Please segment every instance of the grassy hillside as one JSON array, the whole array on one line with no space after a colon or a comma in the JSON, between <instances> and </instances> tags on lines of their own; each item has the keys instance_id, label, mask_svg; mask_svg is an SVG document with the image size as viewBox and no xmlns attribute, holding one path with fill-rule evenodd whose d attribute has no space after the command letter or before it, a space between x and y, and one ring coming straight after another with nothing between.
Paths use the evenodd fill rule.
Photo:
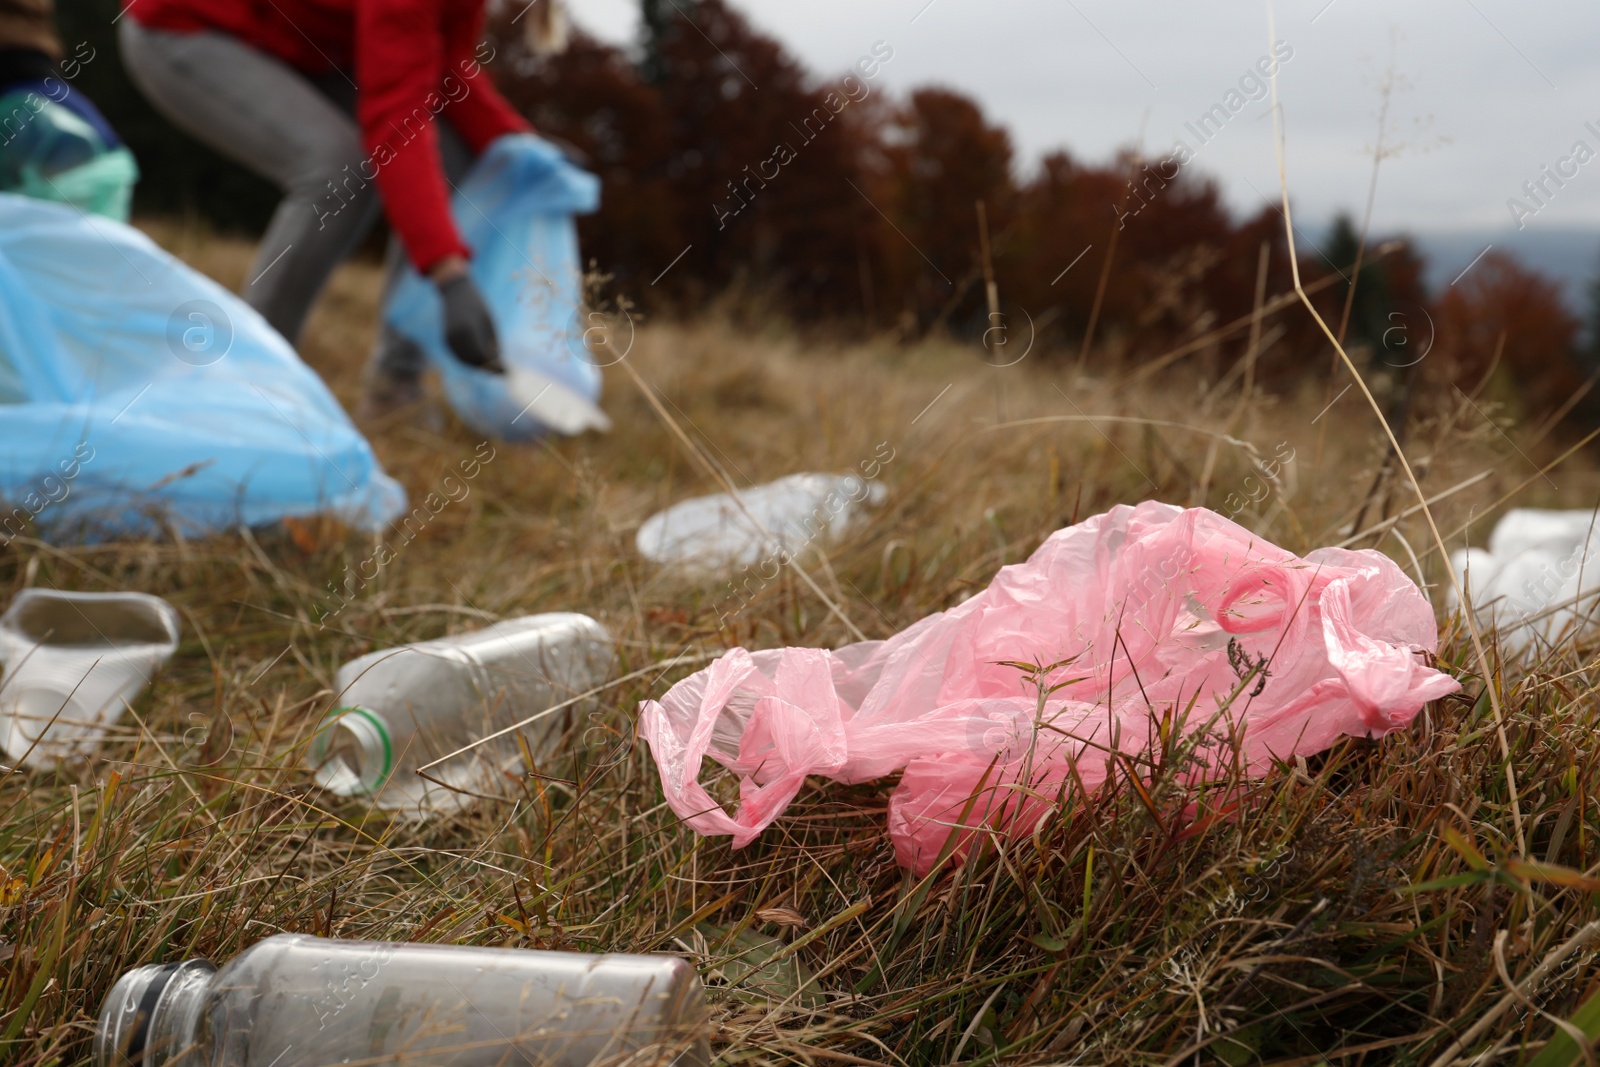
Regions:
<instances>
[{"instance_id":1,"label":"grassy hillside","mask_svg":"<svg viewBox=\"0 0 1600 1067\"><path fill-rule=\"evenodd\" d=\"M808 343L730 315L689 324L641 322L627 360L677 427L669 427L623 367L606 372L613 434L494 452L465 499L450 505L323 628L332 582L373 550L370 539L321 523L202 541L59 547L19 539L0 558L0 584L157 592L180 607L185 637L176 657L97 761L52 772L0 774L0 1056L17 1065L84 1063L100 998L126 967L199 954L219 961L273 932L687 955L712 989L717 1046L728 1063L1522 1063L1559 1031L1535 1006L1564 1018L1600 987L1594 947L1562 956L1559 947L1600 916L1593 642L1568 641L1534 661L1479 664L1451 621L1440 658L1467 686L1382 743L1352 742L1242 788L1238 818L1178 829L1179 774L1075 798L1038 834L916 884L894 865L883 824L890 782L805 788L788 815L745 851L687 832L664 806L648 753L633 741L634 707L723 649L880 638L969 596L1057 528L1119 502L1206 503L1296 552L1347 539L1388 551L1441 602L1441 564L1417 515L1369 529L1415 503L1405 486L1363 508L1382 450L1377 422L1352 390L1328 408L1321 382L1285 399L1243 392L1247 375L1181 361L1141 381L1091 355L1084 373L1035 353L1004 369L955 344ZM625 680L573 727L568 756L457 817L418 827L316 791L299 761L340 662L366 651L548 609L590 612L617 635ZM655 508L716 489L711 464L742 485L801 470L850 470L886 444L888 499L852 535L804 563L848 625L789 570L726 624L728 585L660 570L635 554L632 534ZM1560 453L1487 421L1495 406L1446 397L1408 439L1416 470L1444 532L1483 541L1497 501L1587 507L1600 491L1600 475L1581 453L1542 479L1535 468ZM351 404L377 301L376 267L343 270L313 320L303 352ZM419 500L480 443L449 420L439 434L402 423L372 429L379 457ZM156 236L211 275L236 286L249 259L246 246L165 224ZM1265 484L1252 463L1293 449L1294 460Z\"/></svg>"}]
</instances>

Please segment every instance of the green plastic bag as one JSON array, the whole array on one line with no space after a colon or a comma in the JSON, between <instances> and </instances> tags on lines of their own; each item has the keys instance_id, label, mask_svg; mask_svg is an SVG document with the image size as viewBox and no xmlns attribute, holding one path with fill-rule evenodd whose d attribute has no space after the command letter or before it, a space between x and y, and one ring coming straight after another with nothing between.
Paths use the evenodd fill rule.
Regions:
<instances>
[{"instance_id":1,"label":"green plastic bag","mask_svg":"<svg viewBox=\"0 0 1600 1067\"><path fill-rule=\"evenodd\" d=\"M130 213L132 190L139 176L138 166L127 147L108 145L96 129L73 111L31 91L13 91L0 97L0 190L39 199L70 204L88 214L97 214L126 223Z\"/></svg>"}]
</instances>

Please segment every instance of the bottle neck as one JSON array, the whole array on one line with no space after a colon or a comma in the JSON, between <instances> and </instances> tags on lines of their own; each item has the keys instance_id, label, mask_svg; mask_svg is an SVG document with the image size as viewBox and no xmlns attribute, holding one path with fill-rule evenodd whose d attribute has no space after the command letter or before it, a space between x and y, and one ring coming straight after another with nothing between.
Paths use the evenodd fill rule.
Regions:
<instances>
[{"instance_id":1,"label":"bottle neck","mask_svg":"<svg viewBox=\"0 0 1600 1067\"><path fill-rule=\"evenodd\" d=\"M314 739L310 753L317 784L337 794L346 796L376 793L383 789L394 768L393 743L386 724L380 716L365 707L341 707L332 712Z\"/></svg>"},{"instance_id":2,"label":"bottle neck","mask_svg":"<svg viewBox=\"0 0 1600 1067\"><path fill-rule=\"evenodd\" d=\"M94 1067L166 1067L178 1064L193 1047L203 1004L216 969L207 959L193 959L174 964L144 966L124 974L113 987L102 1008L94 1046Z\"/></svg>"}]
</instances>

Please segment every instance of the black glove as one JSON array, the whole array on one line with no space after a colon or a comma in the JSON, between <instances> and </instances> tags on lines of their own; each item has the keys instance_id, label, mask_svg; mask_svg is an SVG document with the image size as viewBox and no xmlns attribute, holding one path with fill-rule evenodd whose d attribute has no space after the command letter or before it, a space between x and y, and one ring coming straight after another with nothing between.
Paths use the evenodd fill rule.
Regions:
<instances>
[{"instance_id":1,"label":"black glove","mask_svg":"<svg viewBox=\"0 0 1600 1067\"><path fill-rule=\"evenodd\" d=\"M437 285L443 304L443 316L446 340L455 357L463 364L494 374L505 374L505 368L500 359L500 349L492 314L469 275L461 273Z\"/></svg>"}]
</instances>

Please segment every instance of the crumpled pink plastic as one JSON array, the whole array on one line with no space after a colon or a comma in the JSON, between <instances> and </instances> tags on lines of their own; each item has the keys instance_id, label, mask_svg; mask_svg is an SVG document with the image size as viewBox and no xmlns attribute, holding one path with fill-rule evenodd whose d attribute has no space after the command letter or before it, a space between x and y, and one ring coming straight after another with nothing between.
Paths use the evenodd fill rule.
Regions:
<instances>
[{"instance_id":1,"label":"crumpled pink plastic","mask_svg":"<svg viewBox=\"0 0 1600 1067\"><path fill-rule=\"evenodd\" d=\"M1428 600L1396 564L1378 552L1323 548L1301 559L1210 511L1149 502L1118 508L1051 535L1026 563L1003 568L985 591L890 638L831 650L800 648L730 652L641 707L639 731L652 748L668 805L695 830L746 845L786 809L810 774L850 783L905 771L890 800L888 822L898 861L920 875L932 869L953 830L1030 832L1070 780L1090 790L1105 782L1110 761L1160 747L1163 725L1189 734L1198 767L1261 774L1277 759L1320 752L1345 735L1379 737L1408 725L1425 703L1460 689L1459 682L1423 662L1437 647L1437 622ZM740 806L730 815L697 781L706 755L740 776ZM1028 673L1000 661L1050 664L1044 713ZM1249 666L1265 662L1265 678Z\"/></svg>"}]
</instances>

